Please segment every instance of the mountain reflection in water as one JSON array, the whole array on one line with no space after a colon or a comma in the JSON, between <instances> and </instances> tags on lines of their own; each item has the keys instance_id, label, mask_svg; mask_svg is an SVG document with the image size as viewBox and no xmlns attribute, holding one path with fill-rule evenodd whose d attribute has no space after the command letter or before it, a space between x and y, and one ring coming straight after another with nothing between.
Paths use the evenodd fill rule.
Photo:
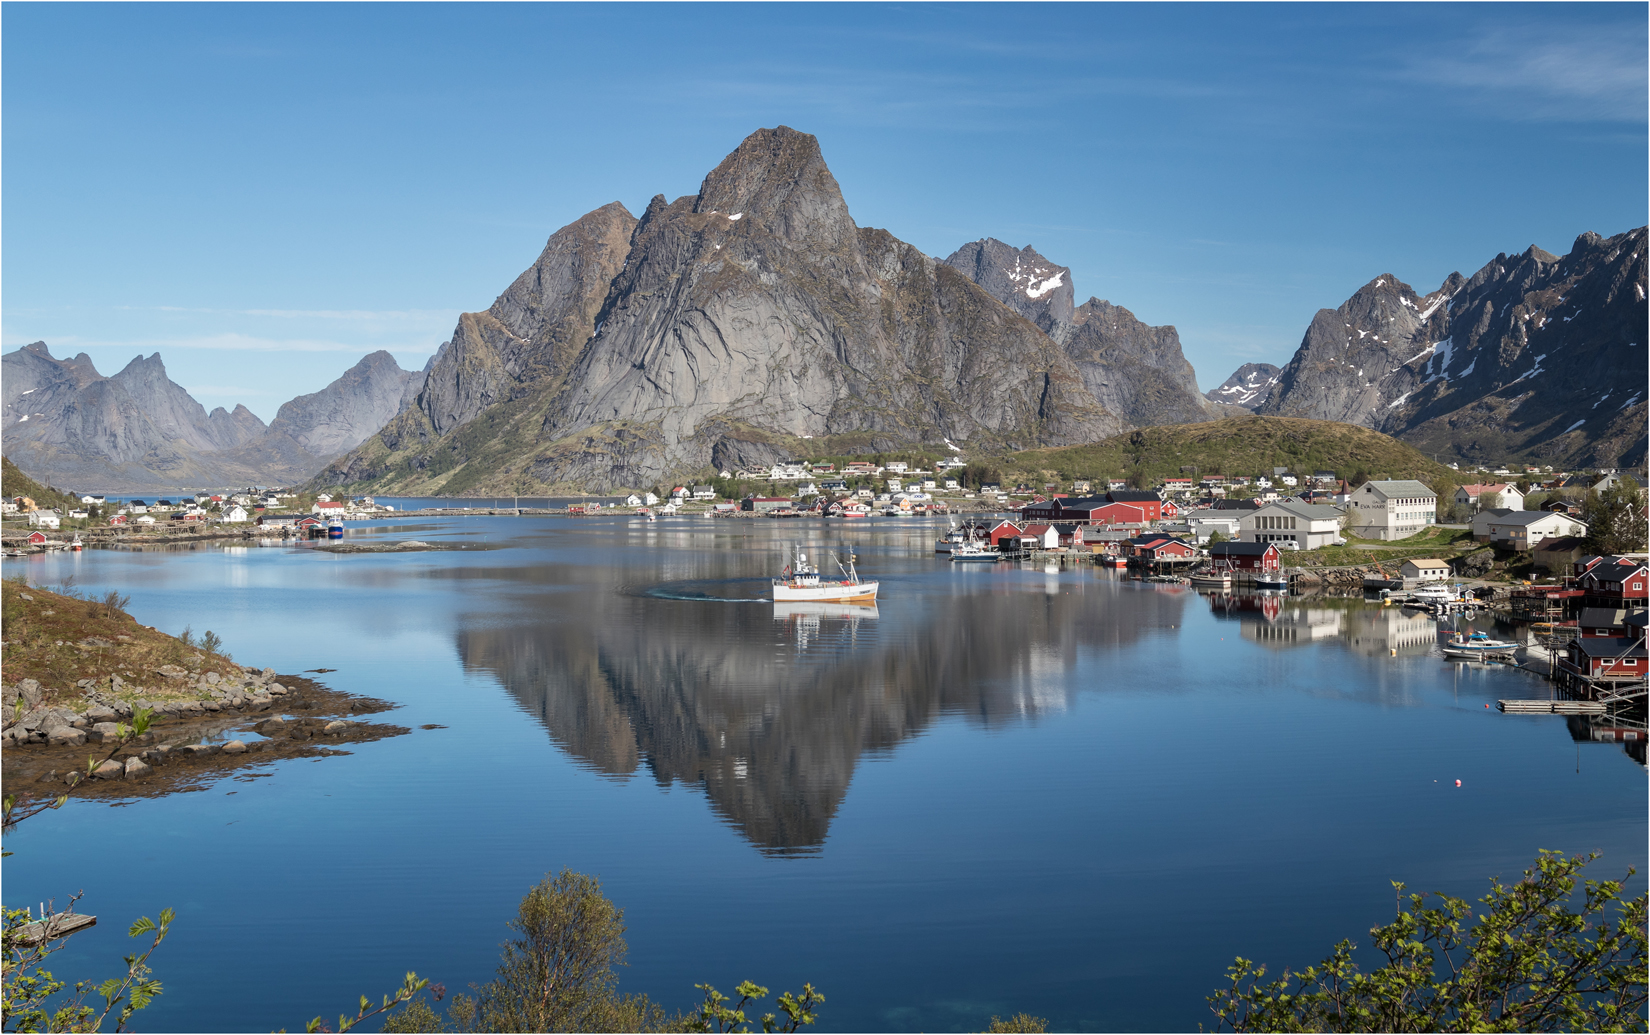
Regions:
<instances>
[{"instance_id":1,"label":"mountain reflection in water","mask_svg":"<svg viewBox=\"0 0 1650 1035\"><path fill-rule=\"evenodd\" d=\"M466 669L490 671L563 748L601 773L627 778L644 765L660 784L702 785L714 809L764 854L819 853L862 754L890 750L950 712L988 726L1066 709L1078 649L1128 644L1154 631L1178 626L1189 595L1095 586L1048 589L1040 583L1006 586L999 580L986 592L927 586L920 601L908 594L899 606L785 605L596 592L548 597L531 621L461 631L458 646Z\"/></svg>"}]
</instances>

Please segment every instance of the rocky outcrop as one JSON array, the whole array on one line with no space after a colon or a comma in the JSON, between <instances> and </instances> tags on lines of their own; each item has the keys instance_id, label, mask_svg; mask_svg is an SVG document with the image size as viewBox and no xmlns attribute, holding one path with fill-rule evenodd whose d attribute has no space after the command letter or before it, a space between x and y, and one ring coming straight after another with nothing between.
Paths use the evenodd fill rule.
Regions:
<instances>
[{"instance_id":1,"label":"rocky outcrop","mask_svg":"<svg viewBox=\"0 0 1650 1035\"><path fill-rule=\"evenodd\" d=\"M1019 250L993 238L986 238L963 246L944 261L984 289L993 297L1029 320L1058 343L1066 343L1074 322L1074 290L1070 269L1053 263L1037 253L1031 245Z\"/></svg>"},{"instance_id":2,"label":"rocky outcrop","mask_svg":"<svg viewBox=\"0 0 1650 1035\"><path fill-rule=\"evenodd\" d=\"M1560 258L1533 246L1517 256L1499 255L1470 278L1452 273L1439 289L1423 297L1388 274L1371 281L1338 309L1318 312L1271 398L1257 412L1347 421L1389 433L1430 454L1475 462L1521 460L1569 466L1637 466L1645 461L1646 305L1645 228L1607 238L1590 233L1579 236L1569 254Z\"/></svg>"},{"instance_id":3,"label":"rocky outcrop","mask_svg":"<svg viewBox=\"0 0 1650 1035\"><path fill-rule=\"evenodd\" d=\"M1241 366L1219 386L1205 393L1205 398L1213 403L1252 411L1267 401L1278 382L1282 369L1272 364L1260 363L1246 363Z\"/></svg>"},{"instance_id":4,"label":"rocky outcrop","mask_svg":"<svg viewBox=\"0 0 1650 1035\"><path fill-rule=\"evenodd\" d=\"M1073 314L1074 327L1063 349L1077 367L1090 394L1108 412L1117 415L1127 426L1150 426L1204 421L1212 416L1198 391L1195 372L1184 355L1174 326L1151 327L1124 308L1093 297Z\"/></svg>"}]
</instances>

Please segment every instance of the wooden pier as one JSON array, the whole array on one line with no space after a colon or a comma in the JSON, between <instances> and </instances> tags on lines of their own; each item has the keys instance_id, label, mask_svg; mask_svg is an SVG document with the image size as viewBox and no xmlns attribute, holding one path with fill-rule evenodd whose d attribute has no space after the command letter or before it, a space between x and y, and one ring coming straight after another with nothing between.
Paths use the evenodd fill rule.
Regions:
<instances>
[{"instance_id":1,"label":"wooden pier","mask_svg":"<svg viewBox=\"0 0 1650 1035\"><path fill-rule=\"evenodd\" d=\"M1560 699L1540 700L1518 699L1497 701L1498 710L1504 713L1517 714L1604 715L1608 709L1603 702Z\"/></svg>"}]
</instances>

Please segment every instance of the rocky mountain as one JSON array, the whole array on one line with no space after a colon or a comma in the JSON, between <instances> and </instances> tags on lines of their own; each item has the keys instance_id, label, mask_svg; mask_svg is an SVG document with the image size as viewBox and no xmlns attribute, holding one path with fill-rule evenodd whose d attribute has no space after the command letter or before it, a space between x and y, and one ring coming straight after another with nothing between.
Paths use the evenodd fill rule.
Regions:
<instances>
[{"instance_id":1,"label":"rocky mountain","mask_svg":"<svg viewBox=\"0 0 1650 1035\"><path fill-rule=\"evenodd\" d=\"M945 260L1009 308L1032 321L1062 347L1080 373L1085 387L1103 409L1121 419L1125 426L1143 426L1203 420L1211 415L1199 395L1194 368L1186 361L1174 326L1149 327L1127 310L1096 298L1075 309L1071 271L1044 258L1030 246L1020 250L990 237L964 246Z\"/></svg>"},{"instance_id":2,"label":"rocky mountain","mask_svg":"<svg viewBox=\"0 0 1650 1035\"><path fill-rule=\"evenodd\" d=\"M1093 297L1073 313L1074 328L1063 349L1077 366L1086 388L1104 409L1121 417L1126 426L1151 426L1202 421L1212 416L1198 389L1195 371L1184 355L1174 326L1151 327L1124 308Z\"/></svg>"},{"instance_id":3,"label":"rocky mountain","mask_svg":"<svg viewBox=\"0 0 1650 1035\"><path fill-rule=\"evenodd\" d=\"M0 424L6 455L35 477L86 491L133 492L251 484L290 484L308 477L333 457L362 442L402 406L410 384L423 375L401 371L386 351L370 355L321 392L287 402L269 427L243 406L208 411L168 377L160 355L139 356L111 378L102 376L85 353L64 361L52 357L45 342L37 342L0 357L4 412Z\"/></svg>"},{"instance_id":4,"label":"rocky mountain","mask_svg":"<svg viewBox=\"0 0 1650 1035\"><path fill-rule=\"evenodd\" d=\"M1219 386L1205 393L1205 398L1214 403L1233 406L1252 411L1267 401L1278 382L1282 369L1272 364L1260 363L1246 363L1241 366Z\"/></svg>"},{"instance_id":5,"label":"rocky mountain","mask_svg":"<svg viewBox=\"0 0 1650 1035\"><path fill-rule=\"evenodd\" d=\"M957 271L885 232L856 226L813 137L781 126L755 132L705 178L698 193L669 202L661 194L634 222L619 204L606 205L553 235L542 256L486 313L464 315L411 410L318 476L317 483L414 491L539 491L570 486L596 491L653 484L716 466L753 466L792 453L804 438L852 451L950 439L988 447L1083 441L1117 430L1125 423L1094 400L1075 364L1048 335Z\"/></svg>"},{"instance_id":6,"label":"rocky mountain","mask_svg":"<svg viewBox=\"0 0 1650 1035\"><path fill-rule=\"evenodd\" d=\"M1336 310L1319 310L1272 395L1256 412L1351 422L1386 432L1434 456L1472 461L1535 461L1564 466L1638 466L1645 462L1647 404L1645 228L1605 238L1590 232L1578 237L1569 253L1560 258L1533 246L1517 255L1500 254L1468 279L1455 272L1424 298L1389 274L1377 277Z\"/></svg>"},{"instance_id":7,"label":"rocky mountain","mask_svg":"<svg viewBox=\"0 0 1650 1035\"><path fill-rule=\"evenodd\" d=\"M944 261L983 288L992 296L1035 324L1058 343L1063 344L1069 337L1074 321L1074 290L1070 269L1053 263L1040 255L1029 245L1020 250L993 238L986 238L963 246Z\"/></svg>"}]
</instances>

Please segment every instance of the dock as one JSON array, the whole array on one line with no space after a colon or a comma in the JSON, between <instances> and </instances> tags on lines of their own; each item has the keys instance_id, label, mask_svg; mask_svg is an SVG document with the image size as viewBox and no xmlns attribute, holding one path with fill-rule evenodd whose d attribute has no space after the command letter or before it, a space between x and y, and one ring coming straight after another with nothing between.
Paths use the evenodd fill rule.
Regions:
<instances>
[{"instance_id":1,"label":"dock","mask_svg":"<svg viewBox=\"0 0 1650 1035\"><path fill-rule=\"evenodd\" d=\"M1558 699L1542 700L1526 699L1498 700L1497 705L1499 711L1510 714L1604 715L1607 707L1603 702L1593 701Z\"/></svg>"},{"instance_id":2,"label":"dock","mask_svg":"<svg viewBox=\"0 0 1650 1035\"><path fill-rule=\"evenodd\" d=\"M67 937L74 933L95 926L97 920L96 916L67 912L50 915L42 920L25 924L18 930L16 941L23 946L33 946Z\"/></svg>"}]
</instances>

